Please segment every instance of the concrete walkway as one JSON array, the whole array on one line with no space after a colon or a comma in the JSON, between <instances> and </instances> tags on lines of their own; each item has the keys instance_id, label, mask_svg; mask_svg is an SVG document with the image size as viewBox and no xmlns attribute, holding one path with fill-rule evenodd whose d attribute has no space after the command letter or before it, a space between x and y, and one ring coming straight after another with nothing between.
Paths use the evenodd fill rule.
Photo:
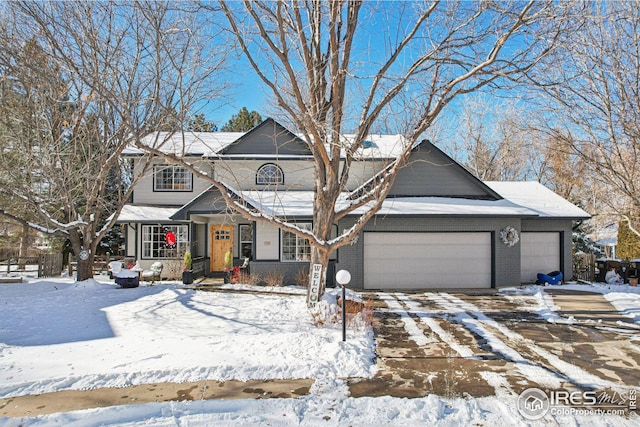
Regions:
<instances>
[{"instance_id":1,"label":"concrete walkway","mask_svg":"<svg viewBox=\"0 0 640 427\"><path fill-rule=\"evenodd\" d=\"M176 383L162 383L137 385L124 388L101 388L90 390L72 390L34 395L22 396L0 399L0 417L30 417L54 413L129 404L139 404L156 402L222 399L226 400L241 399L294 398L308 394L310 388L314 381L307 379L300 380L254 380L245 382L237 381L207 381Z\"/></svg>"},{"instance_id":2,"label":"concrete walkway","mask_svg":"<svg viewBox=\"0 0 640 427\"><path fill-rule=\"evenodd\" d=\"M632 319L618 312L604 296L600 294L584 291L556 289L545 289L545 292L552 295L554 303L561 309L557 313L566 318L573 318L582 322L588 322L597 319L600 321L597 326L606 326L614 328L625 328L636 329L640 333L640 326L634 323Z\"/></svg>"}]
</instances>

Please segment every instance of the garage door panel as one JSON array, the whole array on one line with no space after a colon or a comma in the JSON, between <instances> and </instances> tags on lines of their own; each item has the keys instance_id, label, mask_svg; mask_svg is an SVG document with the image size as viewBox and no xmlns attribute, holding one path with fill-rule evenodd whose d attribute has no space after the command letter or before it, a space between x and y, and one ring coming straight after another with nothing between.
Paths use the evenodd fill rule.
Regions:
<instances>
[{"instance_id":1,"label":"garage door panel","mask_svg":"<svg viewBox=\"0 0 640 427\"><path fill-rule=\"evenodd\" d=\"M491 288L491 233L389 233L367 232L364 237L365 288L374 289L441 288Z\"/></svg>"},{"instance_id":2,"label":"garage door panel","mask_svg":"<svg viewBox=\"0 0 640 427\"><path fill-rule=\"evenodd\" d=\"M531 283L537 281L537 273L546 273L560 270L560 232L521 232L521 279L522 283Z\"/></svg>"}]
</instances>

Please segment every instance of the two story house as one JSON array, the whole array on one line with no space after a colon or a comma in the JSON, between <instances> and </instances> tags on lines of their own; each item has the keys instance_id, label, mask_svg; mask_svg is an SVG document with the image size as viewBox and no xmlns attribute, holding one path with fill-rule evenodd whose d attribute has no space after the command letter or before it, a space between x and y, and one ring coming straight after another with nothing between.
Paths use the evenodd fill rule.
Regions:
<instances>
[{"instance_id":1,"label":"two story house","mask_svg":"<svg viewBox=\"0 0 640 427\"><path fill-rule=\"evenodd\" d=\"M482 182L426 139L414 147L408 166L401 169L381 210L364 228L356 240L333 253L327 282L333 281L333 271L345 269L351 272L353 289L488 288L534 282L538 272L562 271L566 279L572 273L572 221L590 217L587 213L536 182ZM216 275L224 270L224 253L231 249L236 265L248 258L251 273L264 275L271 271L283 272L286 283L291 283L298 270L309 268L310 247L307 241L272 225L247 220L228 209L218 190L194 176L185 168L169 164L158 158L134 189L132 203L125 206L118 219L126 235L126 256L139 260L144 267L161 260L165 265L163 276L179 275L183 253L190 249L202 275ZM295 222L301 227L311 228L314 168L311 154L305 142L272 119L268 119L247 133L189 133L175 136L163 149L188 155L192 164L221 181L234 193L252 206ZM359 151L353 164L345 198L369 182L396 158L403 144L402 135L371 135ZM355 224L355 212L333 225L335 235ZM144 152L131 148L124 153L138 167ZM176 236L176 245L168 246L166 240L168 231ZM156 133L147 138L163 137Z\"/></svg>"}]
</instances>

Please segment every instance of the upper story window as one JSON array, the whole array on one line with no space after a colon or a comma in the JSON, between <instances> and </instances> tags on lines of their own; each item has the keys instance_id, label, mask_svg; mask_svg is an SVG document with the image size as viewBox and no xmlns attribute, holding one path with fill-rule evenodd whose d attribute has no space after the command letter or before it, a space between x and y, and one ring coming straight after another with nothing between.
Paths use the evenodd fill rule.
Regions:
<instances>
[{"instance_id":1,"label":"upper story window","mask_svg":"<svg viewBox=\"0 0 640 427\"><path fill-rule=\"evenodd\" d=\"M284 175L281 168L275 164L269 163L261 166L258 170L256 174L256 184L268 185L269 184L284 184Z\"/></svg>"},{"instance_id":2,"label":"upper story window","mask_svg":"<svg viewBox=\"0 0 640 427\"><path fill-rule=\"evenodd\" d=\"M193 185L193 178L192 173L183 167L174 165L154 165L154 191L192 191Z\"/></svg>"}]
</instances>

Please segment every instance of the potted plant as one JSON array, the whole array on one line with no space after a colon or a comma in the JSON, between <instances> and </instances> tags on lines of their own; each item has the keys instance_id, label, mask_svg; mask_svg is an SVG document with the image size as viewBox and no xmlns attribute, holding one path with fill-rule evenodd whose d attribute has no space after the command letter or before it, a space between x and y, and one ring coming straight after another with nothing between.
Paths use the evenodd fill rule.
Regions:
<instances>
[{"instance_id":1,"label":"potted plant","mask_svg":"<svg viewBox=\"0 0 640 427\"><path fill-rule=\"evenodd\" d=\"M183 264L184 266L182 276L182 283L186 285L194 283L193 282L192 257L190 251L186 251L184 255Z\"/></svg>"},{"instance_id":2,"label":"potted plant","mask_svg":"<svg viewBox=\"0 0 640 427\"><path fill-rule=\"evenodd\" d=\"M233 266L233 257L232 250L230 249L225 253L224 262L224 283L230 283L230 272Z\"/></svg>"}]
</instances>

